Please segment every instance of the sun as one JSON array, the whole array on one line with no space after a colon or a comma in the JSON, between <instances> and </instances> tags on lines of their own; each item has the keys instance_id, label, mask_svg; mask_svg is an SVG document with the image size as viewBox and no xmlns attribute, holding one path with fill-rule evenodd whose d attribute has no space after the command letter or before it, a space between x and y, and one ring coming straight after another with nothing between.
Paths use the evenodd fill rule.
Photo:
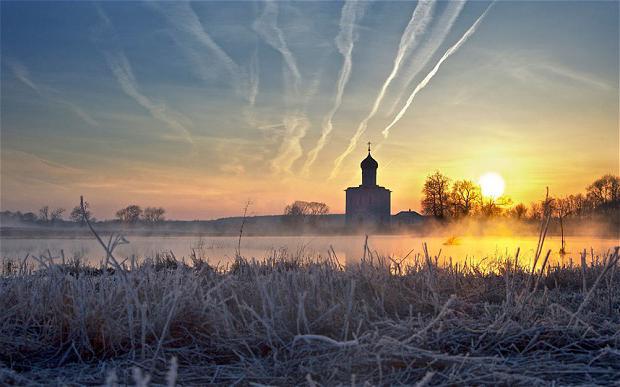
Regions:
<instances>
[{"instance_id":1,"label":"sun","mask_svg":"<svg viewBox=\"0 0 620 387\"><path fill-rule=\"evenodd\" d=\"M501 196L504 192L505 184L504 180L498 173L492 172L487 172L481 176L479 180L479 184L481 188L481 192L483 196L491 198L496 199Z\"/></svg>"}]
</instances>

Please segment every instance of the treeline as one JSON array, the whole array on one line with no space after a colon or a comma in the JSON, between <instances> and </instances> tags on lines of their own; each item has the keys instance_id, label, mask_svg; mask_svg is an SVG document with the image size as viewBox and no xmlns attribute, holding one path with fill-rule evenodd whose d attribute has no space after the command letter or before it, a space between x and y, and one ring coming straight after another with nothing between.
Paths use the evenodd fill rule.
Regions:
<instances>
[{"instance_id":1,"label":"treeline","mask_svg":"<svg viewBox=\"0 0 620 387\"><path fill-rule=\"evenodd\" d=\"M572 194L564 197L550 197L540 201L535 201L527 205L523 203L514 204L511 198L507 196L492 198L483 196L479 185L469 180L457 180L452 183L450 178L437 171L427 177L422 191L423 197L421 202L422 212L426 215L441 219L457 219L465 217L508 217L523 220L540 220L543 216L545 208L549 208L553 216L559 219L576 218L608 217L612 220L620 214L620 177L609 174L601 177L586 187L585 193Z\"/></svg>"},{"instance_id":2,"label":"treeline","mask_svg":"<svg viewBox=\"0 0 620 387\"><path fill-rule=\"evenodd\" d=\"M283 222L292 226L299 226L307 224L314 226L316 225L316 221L318 216L329 214L329 208L325 203L319 202L312 202L300 201L298 200L286 206L283 212Z\"/></svg>"},{"instance_id":3,"label":"treeline","mask_svg":"<svg viewBox=\"0 0 620 387\"><path fill-rule=\"evenodd\" d=\"M84 202L85 211L82 211L81 206L75 206L68 214L67 218L64 217L67 209L61 208L52 208L46 205L40 208L37 213L32 212L8 211L0 212L0 220L3 222L12 222L37 225L55 225L63 223L75 223L84 226L87 220L94 222L98 221L93 215L89 202ZM145 225L151 225L163 222L165 219L164 215L166 211L161 207L147 207L143 208L137 205L132 204L117 211L115 221L121 223L134 225L138 224Z\"/></svg>"},{"instance_id":4,"label":"treeline","mask_svg":"<svg viewBox=\"0 0 620 387\"><path fill-rule=\"evenodd\" d=\"M79 206L76 206L68 215L68 219L63 218L66 212L66 208L52 208L46 205L42 207L36 212L4 211L0 213L0 219L4 222L9 222L11 221L19 223L45 225L52 225L69 221L69 222L84 223L84 216ZM86 211L86 217L92 221L96 221L91 212L88 203L85 203Z\"/></svg>"},{"instance_id":5,"label":"treeline","mask_svg":"<svg viewBox=\"0 0 620 387\"><path fill-rule=\"evenodd\" d=\"M162 222L165 220L164 213L165 215L165 209L161 207L147 207L143 209L137 205L130 205L117 211L116 216L117 220L122 223L131 224L143 223L148 224L154 224Z\"/></svg>"}]
</instances>

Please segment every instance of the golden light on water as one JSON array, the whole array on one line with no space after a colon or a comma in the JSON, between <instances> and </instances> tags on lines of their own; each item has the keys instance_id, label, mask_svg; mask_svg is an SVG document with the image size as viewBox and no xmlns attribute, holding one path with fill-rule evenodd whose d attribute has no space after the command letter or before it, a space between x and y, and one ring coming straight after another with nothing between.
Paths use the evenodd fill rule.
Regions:
<instances>
[{"instance_id":1,"label":"golden light on water","mask_svg":"<svg viewBox=\"0 0 620 387\"><path fill-rule=\"evenodd\" d=\"M499 197L504 193L505 185L504 179L497 173L493 172L488 172L481 176L479 180L479 183L481 190L483 196L488 197L495 199Z\"/></svg>"}]
</instances>

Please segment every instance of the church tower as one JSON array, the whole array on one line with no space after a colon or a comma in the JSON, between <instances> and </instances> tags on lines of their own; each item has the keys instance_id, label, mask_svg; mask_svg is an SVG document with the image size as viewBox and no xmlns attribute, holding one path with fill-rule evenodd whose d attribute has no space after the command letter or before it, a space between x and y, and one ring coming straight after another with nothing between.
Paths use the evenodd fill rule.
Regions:
<instances>
[{"instance_id":1,"label":"church tower","mask_svg":"<svg viewBox=\"0 0 620 387\"><path fill-rule=\"evenodd\" d=\"M378 165L377 161L371 156L370 143L368 143L368 156L361 162L360 166L362 170L362 186L367 187L372 187L376 186L376 176Z\"/></svg>"},{"instance_id":2,"label":"church tower","mask_svg":"<svg viewBox=\"0 0 620 387\"><path fill-rule=\"evenodd\" d=\"M346 225L351 228L368 229L375 229L389 226L391 215L391 191L383 187L377 185L377 175L378 163L371 155L370 143L368 143L368 155L360 164L362 172L362 184L357 187L350 187L345 190L346 194L346 216L345 214Z\"/></svg>"}]
</instances>

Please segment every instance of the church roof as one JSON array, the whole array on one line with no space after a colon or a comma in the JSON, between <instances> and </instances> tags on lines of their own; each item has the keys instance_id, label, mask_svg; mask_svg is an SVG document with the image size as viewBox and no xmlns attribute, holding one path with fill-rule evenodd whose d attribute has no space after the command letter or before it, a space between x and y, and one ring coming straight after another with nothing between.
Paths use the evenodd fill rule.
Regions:
<instances>
[{"instance_id":1,"label":"church roof","mask_svg":"<svg viewBox=\"0 0 620 387\"><path fill-rule=\"evenodd\" d=\"M378 168L378 164L376 160L371 156L370 152L369 152L367 157L360 163L361 169L376 169Z\"/></svg>"}]
</instances>

